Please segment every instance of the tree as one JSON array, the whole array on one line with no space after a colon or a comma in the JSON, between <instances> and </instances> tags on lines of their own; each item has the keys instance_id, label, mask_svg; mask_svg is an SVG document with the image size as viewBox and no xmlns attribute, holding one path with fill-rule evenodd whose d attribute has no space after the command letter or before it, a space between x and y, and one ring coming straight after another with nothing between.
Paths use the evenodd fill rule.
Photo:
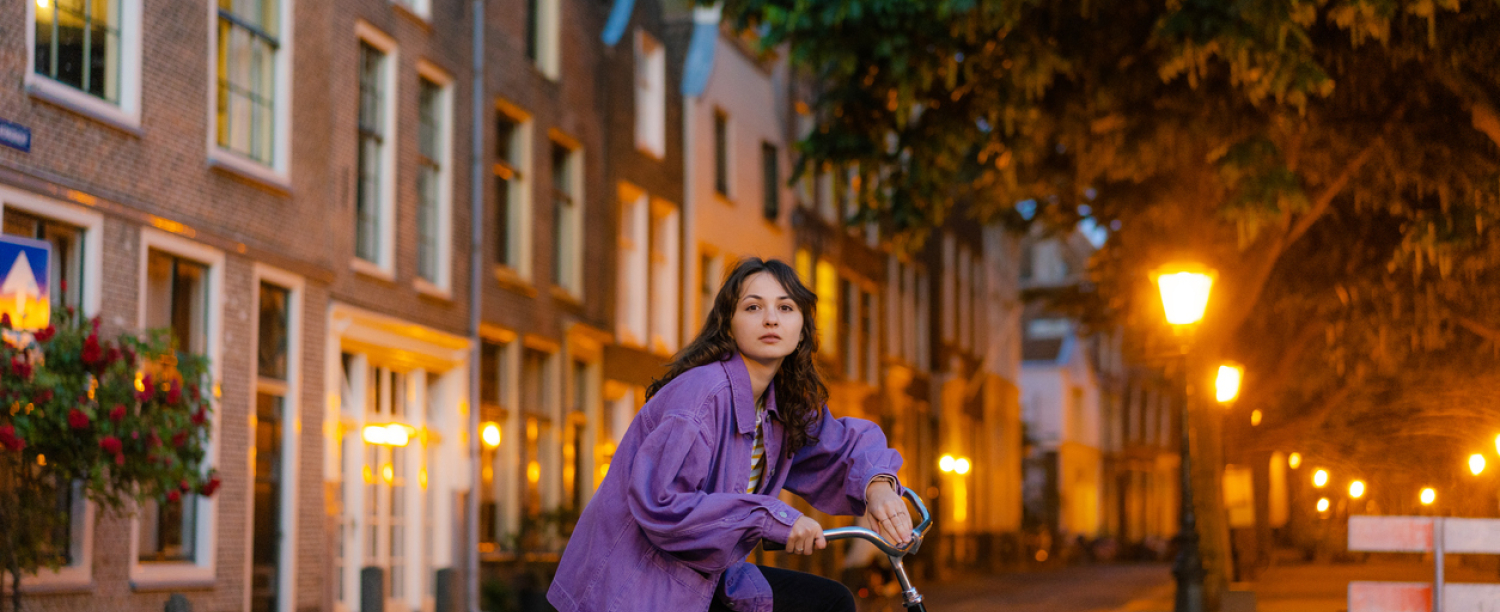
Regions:
<instances>
[{"instance_id":1,"label":"tree","mask_svg":"<svg viewBox=\"0 0 1500 612\"><path fill-rule=\"evenodd\" d=\"M965 200L982 222L1015 221L1014 202L1037 202L1037 220L1067 226L1088 215L1114 233L1094 261L1098 300L1111 316L1143 330L1161 325L1146 271L1173 258L1190 257L1219 269L1214 300L1199 337L1203 364L1225 353L1250 352L1270 313L1295 307L1310 322L1289 332L1292 338L1323 337L1341 346L1349 362L1313 370L1268 367L1251 375L1277 392L1306 392L1304 400L1339 406L1340 380L1358 363L1442 348L1424 340L1414 350L1368 355L1354 351L1374 338L1435 329L1500 340L1500 324L1483 316L1494 309L1460 307L1498 260L1486 252L1500 206L1500 114L1497 110L1500 4L1426 0L1143 0L1095 1L877 0L730 0L727 13L741 25L759 27L766 46L788 43L792 60L816 85L814 130L798 145L804 164L847 164L858 168L863 221L876 220L886 232L919 238ZM1357 270L1340 269L1338 256L1325 262L1305 303L1296 305L1300 256L1330 247L1358 257ZM1410 308L1376 306L1389 291ZM1365 302L1348 298L1363 288Z\"/></svg>"},{"instance_id":2,"label":"tree","mask_svg":"<svg viewBox=\"0 0 1500 612\"><path fill-rule=\"evenodd\" d=\"M53 535L67 527L57 505L58 491L78 482L89 500L118 512L130 501L176 502L188 494L212 495L221 483L214 473L203 470L213 392L205 358L176 352L165 330L153 333L145 340L127 334L113 340L100 337L99 319L85 320L66 308L53 314L56 325L33 333L13 330L7 314L0 322L5 342L0 345L0 565L9 575L13 610L21 610L21 576L57 566L62 557Z\"/></svg>"}]
</instances>

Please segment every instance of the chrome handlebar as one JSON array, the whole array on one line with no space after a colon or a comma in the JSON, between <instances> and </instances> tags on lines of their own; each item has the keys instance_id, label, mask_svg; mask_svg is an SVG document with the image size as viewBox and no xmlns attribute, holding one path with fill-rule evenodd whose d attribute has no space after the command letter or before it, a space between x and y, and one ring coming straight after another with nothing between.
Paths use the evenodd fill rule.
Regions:
<instances>
[{"instance_id":1,"label":"chrome handlebar","mask_svg":"<svg viewBox=\"0 0 1500 612\"><path fill-rule=\"evenodd\" d=\"M921 523L914 528L912 539L904 546L898 546L886 540L879 534L871 529L860 527L843 527L825 530L824 537L829 541L844 539L863 539L876 546L880 551L888 556L897 558L916 553L919 549L926 532L931 528L932 517L920 497L911 490L903 487L902 495L912 502L922 517Z\"/></svg>"}]
</instances>

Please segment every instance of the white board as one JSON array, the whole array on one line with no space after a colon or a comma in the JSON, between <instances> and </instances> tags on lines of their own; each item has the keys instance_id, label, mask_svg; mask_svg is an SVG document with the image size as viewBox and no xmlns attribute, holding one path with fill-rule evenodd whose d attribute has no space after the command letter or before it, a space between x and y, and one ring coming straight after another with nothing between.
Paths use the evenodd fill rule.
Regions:
<instances>
[{"instance_id":1,"label":"white board","mask_svg":"<svg viewBox=\"0 0 1500 612\"><path fill-rule=\"evenodd\" d=\"M1381 552L1431 552L1433 540L1432 533L1433 519L1429 517L1383 516L1367 516L1357 515L1349 517L1348 532L1348 549L1352 551ZM1452 539L1445 539L1445 544L1450 543Z\"/></svg>"},{"instance_id":2,"label":"white board","mask_svg":"<svg viewBox=\"0 0 1500 612\"><path fill-rule=\"evenodd\" d=\"M1481 519L1449 518L1444 520L1443 527L1445 553L1500 554L1500 519ZM1500 610L1498 605L1495 610Z\"/></svg>"}]
</instances>

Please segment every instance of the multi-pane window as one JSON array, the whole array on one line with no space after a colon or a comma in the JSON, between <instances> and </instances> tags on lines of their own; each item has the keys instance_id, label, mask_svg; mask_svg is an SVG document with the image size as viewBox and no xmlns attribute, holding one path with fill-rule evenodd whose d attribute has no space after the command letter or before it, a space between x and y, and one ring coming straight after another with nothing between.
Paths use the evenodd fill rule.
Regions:
<instances>
[{"instance_id":1,"label":"multi-pane window","mask_svg":"<svg viewBox=\"0 0 1500 612\"><path fill-rule=\"evenodd\" d=\"M276 80L278 62L276 56L280 49L277 0L218 0L216 142L218 146L267 165L274 165Z\"/></svg>"},{"instance_id":2,"label":"multi-pane window","mask_svg":"<svg viewBox=\"0 0 1500 612\"><path fill-rule=\"evenodd\" d=\"M580 201L578 197L578 151L558 142L552 142L552 151L554 222L554 282L576 296L581 296L581 241L580 230L581 222Z\"/></svg>"},{"instance_id":3,"label":"multi-pane window","mask_svg":"<svg viewBox=\"0 0 1500 612\"><path fill-rule=\"evenodd\" d=\"M499 483L507 481L501 472L500 449L508 447L501 434L505 423L504 398L505 371L508 367L506 346L498 343L483 340L480 352L480 378L481 460L480 470L481 484L479 507L479 531L478 550L482 553L495 552L505 545L501 501L512 493L502 490Z\"/></svg>"},{"instance_id":4,"label":"multi-pane window","mask_svg":"<svg viewBox=\"0 0 1500 612\"><path fill-rule=\"evenodd\" d=\"M525 348L521 359L520 400L524 418L524 434L519 442L519 492L520 508L525 521L539 518L543 509L541 484L544 470L541 446L544 441L544 434L553 435L550 431L554 426L552 402L552 378L550 374L549 361L552 356L546 352Z\"/></svg>"},{"instance_id":5,"label":"multi-pane window","mask_svg":"<svg viewBox=\"0 0 1500 612\"><path fill-rule=\"evenodd\" d=\"M781 185L779 169L779 159L778 148L770 143L762 143L761 152L764 184L763 189L763 214L766 219L774 220L778 217L780 208L780 191Z\"/></svg>"},{"instance_id":6,"label":"multi-pane window","mask_svg":"<svg viewBox=\"0 0 1500 612\"><path fill-rule=\"evenodd\" d=\"M714 154L714 186L717 194L727 198L730 194L729 165L729 122L727 114L720 110L716 110L714 114L713 138Z\"/></svg>"},{"instance_id":7,"label":"multi-pane window","mask_svg":"<svg viewBox=\"0 0 1500 612\"><path fill-rule=\"evenodd\" d=\"M650 290L655 307L651 308L652 316L650 336L651 349L664 354L676 353L679 339L679 321L678 317L679 289L678 273L680 257L679 218L677 207L662 202L654 202L651 213Z\"/></svg>"},{"instance_id":8,"label":"multi-pane window","mask_svg":"<svg viewBox=\"0 0 1500 612\"><path fill-rule=\"evenodd\" d=\"M529 141L527 137L529 124L516 116L502 111L498 113L496 124L496 160L492 168L496 183L495 237L496 241L495 262L518 272L524 276L528 273L527 267L529 238L528 230L529 206L525 188L528 177L523 169L527 155Z\"/></svg>"},{"instance_id":9,"label":"multi-pane window","mask_svg":"<svg viewBox=\"0 0 1500 612\"><path fill-rule=\"evenodd\" d=\"M208 300L208 266L154 249L148 252L146 287L146 327L152 329L168 329L174 350L202 355L207 348ZM186 494L177 502L145 501L140 511L139 561L146 562L195 561L199 552L196 540L198 495Z\"/></svg>"},{"instance_id":10,"label":"multi-pane window","mask_svg":"<svg viewBox=\"0 0 1500 612\"><path fill-rule=\"evenodd\" d=\"M621 203L617 283L618 293L617 329L623 343L645 347L647 341L649 286L649 262L648 244L650 240L648 219L649 197L644 193L630 185L622 185L620 189Z\"/></svg>"},{"instance_id":11,"label":"multi-pane window","mask_svg":"<svg viewBox=\"0 0 1500 612\"><path fill-rule=\"evenodd\" d=\"M263 282L260 289L257 365L257 392L254 435L252 551L251 612L277 612L283 577L279 571L283 539L282 508L287 502L283 479L284 452L283 443L285 438L291 303L291 295L287 289Z\"/></svg>"},{"instance_id":12,"label":"multi-pane window","mask_svg":"<svg viewBox=\"0 0 1500 612\"><path fill-rule=\"evenodd\" d=\"M573 360L571 370L571 397L563 447L562 489L564 493L563 508L570 511L581 511L592 490L591 466L590 455L592 448L586 436L587 426L587 405L590 395L590 368L587 362Z\"/></svg>"},{"instance_id":13,"label":"multi-pane window","mask_svg":"<svg viewBox=\"0 0 1500 612\"><path fill-rule=\"evenodd\" d=\"M543 74L549 78L557 79L559 71L559 53L558 44L560 17L560 0L527 0L526 27L526 54Z\"/></svg>"},{"instance_id":14,"label":"multi-pane window","mask_svg":"<svg viewBox=\"0 0 1500 612\"><path fill-rule=\"evenodd\" d=\"M417 214L418 246L418 276L434 284L442 284L443 245L442 240L442 199L444 161L443 146L445 130L444 91L442 87L423 77L418 86L418 167L417 178L418 200Z\"/></svg>"},{"instance_id":15,"label":"multi-pane window","mask_svg":"<svg viewBox=\"0 0 1500 612\"><path fill-rule=\"evenodd\" d=\"M410 514L408 492L410 461L414 446L387 444L366 444L364 453L365 551L365 567L376 567L386 570L385 596L390 599L405 598L408 558L406 531ZM414 419L414 411L409 404L414 395L408 387L413 383L411 374L384 367L370 367L365 374L365 416L367 423L403 423Z\"/></svg>"},{"instance_id":16,"label":"multi-pane window","mask_svg":"<svg viewBox=\"0 0 1500 612\"><path fill-rule=\"evenodd\" d=\"M384 233L383 220L385 139L386 91L386 55L366 42L361 42L359 57L359 83L360 95L358 119L359 133L358 162L358 178L356 198L356 257L378 265L383 263L381 253L384 248L381 242Z\"/></svg>"},{"instance_id":17,"label":"multi-pane window","mask_svg":"<svg viewBox=\"0 0 1500 612\"><path fill-rule=\"evenodd\" d=\"M120 104L122 52L121 37L121 0L35 0L35 73L68 85L113 104Z\"/></svg>"},{"instance_id":18,"label":"multi-pane window","mask_svg":"<svg viewBox=\"0 0 1500 612\"><path fill-rule=\"evenodd\" d=\"M828 261L819 259L815 264L815 292L821 297L817 309L817 323L820 340L820 353L826 357L836 355L840 352L838 342L842 336L838 330L840 318L840 283L835 266Z\"/></svg>"},{"instance_id":19,"label":"multi-pane window","mask_svg":"<svg viewBox=\"0 0 1500 612\"><path fill-rule=\"evenodd\" d=\"M665 156L666 92L665 59L664 47L658 40L642 29L636 32L635 59L635 127L637 148L657 158Z\"/></svg>"}]
</instances>

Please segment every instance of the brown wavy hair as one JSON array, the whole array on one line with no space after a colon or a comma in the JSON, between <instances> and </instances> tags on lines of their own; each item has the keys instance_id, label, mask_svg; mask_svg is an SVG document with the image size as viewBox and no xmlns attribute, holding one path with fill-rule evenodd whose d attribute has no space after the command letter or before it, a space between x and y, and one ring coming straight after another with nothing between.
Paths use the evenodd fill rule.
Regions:
<instances>
[{"instance_id":1,"label":"brown wavy hair","mask_svg":"<svg viewBox=\"0 0 1500 612\"><path fill-rule=\"evenodd\" d=\"M721 286L704 326L693 340L675 355L663 377L654 381L647 390L648 399L681 374L695 367L729 358L738 348L731 334L731 323L748 277L761 272L771 273L786 291L803 315L801 339L795 350L783 360L773 379L779 412L788 428L787 455L791 456L804 446L818 442L810 433L817 423L828 397L828 390L816 367L813 357L818 347L816 320L817 295L803 284L795 271L783 261L776 259L764 260L752 257L740 260Z\"/></svg>"}]
</instances>

